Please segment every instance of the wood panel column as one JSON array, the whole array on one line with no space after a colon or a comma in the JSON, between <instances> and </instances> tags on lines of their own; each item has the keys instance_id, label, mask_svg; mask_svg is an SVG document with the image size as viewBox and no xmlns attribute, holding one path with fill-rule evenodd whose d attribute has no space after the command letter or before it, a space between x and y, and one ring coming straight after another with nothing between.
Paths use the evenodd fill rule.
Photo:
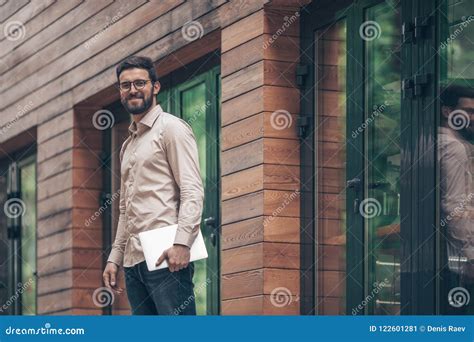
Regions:
<instances>
[{"instance_id":1,"label":"wood panel column","mask_svg":"<svg viewBox=\"0 0 474 342\"><path fill-rule=\"evenodd\" d=\"M271 314L299 314L300 252L300 217L299 143L296 124L299 108L299 91L296 85L296 67L299 60L299 8L291 1L279 1L268 4L262 9L222 29L222 85L221 162L222 192L221 310L223 315L240 314L260 315Z\"/></svg>"},{"instance_id":2,"label":"wood panel column","mask_svg":"<svg viewBox=\"0 0 474 342\"><path fill-rule=\"evenodd\" d=\"M39 125L38 130L38 294L38 314L77 314L98 315L102 314L102 308L94 303L93 295L95 290L102 286L102 264L103 256L102 233L102 220L100 216L93 219L99 211L102 182L101 154L102 150L102 131L94 127L92 117L97 108L76 108Z\"/></svg>"}]
</instances>

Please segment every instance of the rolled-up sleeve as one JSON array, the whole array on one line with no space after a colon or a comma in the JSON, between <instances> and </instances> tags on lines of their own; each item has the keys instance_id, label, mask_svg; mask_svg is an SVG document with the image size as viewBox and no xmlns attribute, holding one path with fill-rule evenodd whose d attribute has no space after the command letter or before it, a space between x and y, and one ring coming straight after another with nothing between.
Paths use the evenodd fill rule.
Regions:
<instances>
[{"instance_id":1,"label":"rolled-up sleeve","mask_svg":"<svg viewBox=\"0 0 474 342\"><path fill-rule=\"evenodd\" d=\"M124 183L121 177L120 191L119 212L120 210L119 218L115 240L112 246L112 248L107 261L112 262L118 265L118 266L122 266L124 257L125 247L130 233L126 230L127 223L125 211L125 198ZM122 151L120 155L120 161L122 158Z\"/></svg>"},{"instance_id":2,"label":"rolled-up sleeve","mask_svg":"<svg viewBox=\"0 0 474 342\"><path fill-rule=\"evenodd\" d=\"M191 247L198 234L202 216L204 194L199 165L198 150L195 137L191 127L185 122L181 120L173 120L167 124L163 136L168 162L173 174L174 179L180 190L180 202L178 216L178 227L174 243L184 245Z\"/></svg>"}]
</instances>

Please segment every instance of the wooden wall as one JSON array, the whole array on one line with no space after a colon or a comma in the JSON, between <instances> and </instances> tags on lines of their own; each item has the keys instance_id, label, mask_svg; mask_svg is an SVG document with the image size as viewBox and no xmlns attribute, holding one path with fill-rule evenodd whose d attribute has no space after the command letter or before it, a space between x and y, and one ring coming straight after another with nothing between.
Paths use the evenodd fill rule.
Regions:
<instances>
[{"instance_id":1,"label":"wooden wall","mask_svg":"<svg viewBox=\"0 0 474 342\"><path fill-rule=\"evenodd\" d=\"M117 100L114 66L125 57L134 54L147 55L157 62L157 68L162 75L199 57L192 47L210 44L205 38L218 39L222 56L222 144L221 158L222 180L222 314L298 313L299 273L299 197L292 196L299 187L299 151L295 125L299 107L299 93L295 86L295 66L298 60L298 23L293 24L266 49L261 47L282 25L286 15L293 15L299 8L298 1L252 1L234 0L190 1L174 0L24 1L9 0L2 5L0 13L0 32L10 20L20 20L24 25L25 38L13 41L1 36L0 67L0 96L0 128L8 127L0 137L2 156L16 148L12 142L30 129L37 129L38 211L38 314L101 314L102 310L92 303L92 292L102 285L102 222L98 220L86 227L83 222L99 209L99 194L102 189L100 159L102 132L91 126L93 112ZM293 124L285 130L275 130L270 123L272 112L284 109L293 115ZM189 20L198 20L203 28L203 38L192 43L184 38L181 29ZM281 308L271 305L270 294L277 287L287 287L293 296L291 304ZM120 302L116 313L126 313L126 303ZM280 211L282 204L290 195L293 200ZM175 54L185 49L186 54Z\"/></svg>"}]
</instances>

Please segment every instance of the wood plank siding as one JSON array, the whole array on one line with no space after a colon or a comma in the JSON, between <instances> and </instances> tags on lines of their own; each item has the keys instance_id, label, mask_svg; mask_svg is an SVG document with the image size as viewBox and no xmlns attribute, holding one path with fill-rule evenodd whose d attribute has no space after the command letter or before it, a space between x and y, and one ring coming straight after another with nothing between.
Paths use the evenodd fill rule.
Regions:
<instances>
[{"instance_id":1,"label":"wood plank siding","mask_svg":"<svg viewBox=\"0 0 474 342\"><path fill-rule=\"evenodd\" d=\"M299 271L300 265L299 242L300 209L299 196L299 145L296 126L296 121L299 110L299 92L295 85L295 71L299 58L299 34L298 7L284 7L268 4L258 11L236 22L222 30L222 132L221 151L222 201L222 240L221 269L222 274L221 293L223 314L299 314ZM274 118L281 113L286 124L279 127ZM284 23L290 19L297 20L286 27ZM278 301L282 295L285 302L280 305Z\"/></svg>"},{"instance_id":2,"label":"wood plank siding","mask_svg":"<svg viewBox=\"0 0 474 342\"><path fill-rule=\"evenodd\" d=\"M102 285L104 249L102 219L90 220L100 208L100 194L104 187L102 158L104 132L94 126L93 114L118 100L115 67L125 57L135 54L148 56L155 61L159 76L164 76L211 52L219 53L221 60L221 125L220 158L221 180L221 314L299 314L300 254L299 248L300 226L300 154L296 123L299 112L299 94L295 73L299 58L299 9L309 1L230 0L194 1L168 0L124 0L16 1L4 1L0 13L0 33L10 20L23 22L24 38L15 40L1 36L0 63L0 130L0 158L22 147L37 144L37 314L70 314L101 315L105 312L93 302L93 292ZM183 36L181 28L192 19L203 26L203 38L192 41ZM112 314L131 314L124 294L115 298ZM286 289L291 297L287 305L275 305L275 290ZM274 121L280 114L287 122L283 128ZM121 273L121 287L125 286Z\"/></svg>"}]
</instances>

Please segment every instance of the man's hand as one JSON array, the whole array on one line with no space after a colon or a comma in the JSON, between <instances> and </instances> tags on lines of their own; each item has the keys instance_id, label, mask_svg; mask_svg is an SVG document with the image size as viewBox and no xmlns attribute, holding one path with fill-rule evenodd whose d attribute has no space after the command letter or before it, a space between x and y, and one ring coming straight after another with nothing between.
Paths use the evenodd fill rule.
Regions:
<instances>
[{"instance_id":1,"label":"man's hand","mask_svg":"<svg viewBox=\"0 0 474 342\"><path fill-rule=\"evenodd\" d=\"M184 245L175 244L170 248L164 251L163 253L157 261L155 266L159 266L164 260L167 260L169 269L172 272L178 271L188 266L190 258L190 248Z\"/></svg>"},{"instance_id":2,"label":"man's hand","mask_svg":"<svg viewBox=\"0 0 474 342\"><path fill-rule=\"evenodd\" d=\"M106 287L111 289L117 293L118 294L122 293L123 291L124 290L119 287L118 286L118 267L115 263L111 262L107 262L107 264L103 273L103 280Z\"/></svg>"}]
</instances>

